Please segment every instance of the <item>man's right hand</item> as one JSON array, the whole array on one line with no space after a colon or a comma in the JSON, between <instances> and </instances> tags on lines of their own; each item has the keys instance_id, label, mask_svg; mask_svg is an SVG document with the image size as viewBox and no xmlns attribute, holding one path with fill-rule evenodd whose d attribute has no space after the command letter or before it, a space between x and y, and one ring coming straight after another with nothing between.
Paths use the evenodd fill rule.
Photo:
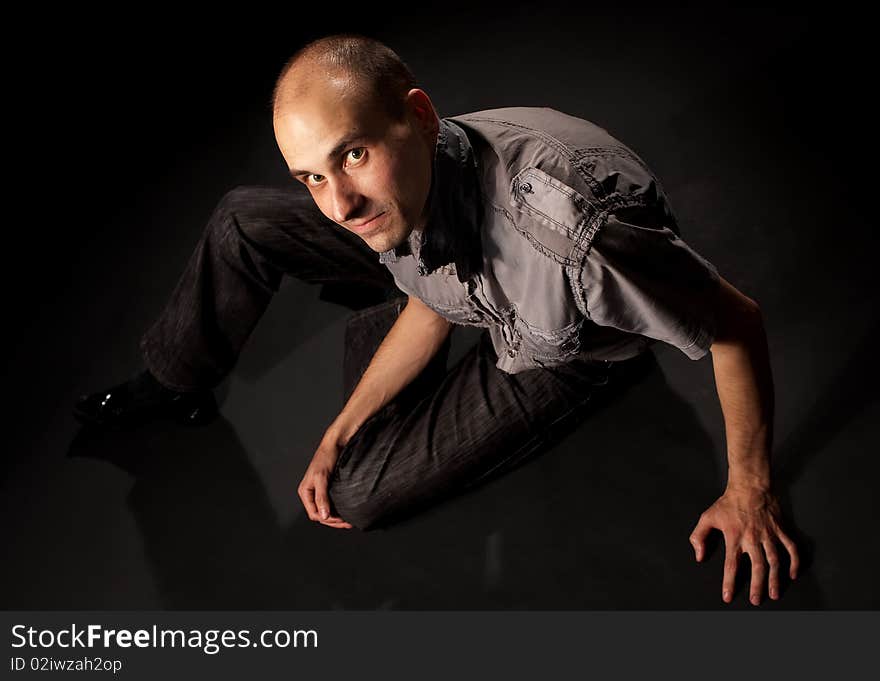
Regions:
<instances>
[{"instance_id":1,"label":"man's right hand","mask_svg":"<svg viewBox=\"0 0 880 681\"><path fill-rule=\"evenodd\" d=\"M332 527L349 529L353 526L341 518L332 515L328 492L329 482L339 456L348 441L368 419L379 411L405 387L419 375L446 340L453 325L416 297L410 296L406 305L386 335L337 418L328 427L297 490L310 519Z\"/></svg>"},{"instance_id":2,"label":"man's right hand","mask_svg":"<svg viewBox=\"0 0 880 681\"><path fill-rule=\"evenodd\" d=\"M329 480L340 452L339 447L322 442L307 469L297 491L310 519L331 527L351 529L352 525L346 522L342 518L330 515L330 502L328 494Z\"/></svg>"}]
</instances>

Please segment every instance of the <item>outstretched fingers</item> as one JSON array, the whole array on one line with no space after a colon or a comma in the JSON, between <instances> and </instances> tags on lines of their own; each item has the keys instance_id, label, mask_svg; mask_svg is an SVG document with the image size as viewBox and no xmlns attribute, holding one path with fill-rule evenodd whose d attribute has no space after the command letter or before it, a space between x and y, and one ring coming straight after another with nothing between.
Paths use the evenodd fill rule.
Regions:
<instances>
[{"instance_id":1,"label":"outstretched fingers","mask_svg":"<svg viewBox=\"0 0 880 681\"><path fill-rule=\"evenodd\" d=\"M703 558L705 550L705 542L712 528L712 524L708 520L705 513L701 515L695 528L690 535L690 541L694 548L696 561L700 562Z\"/></svg>"}]
</instances>

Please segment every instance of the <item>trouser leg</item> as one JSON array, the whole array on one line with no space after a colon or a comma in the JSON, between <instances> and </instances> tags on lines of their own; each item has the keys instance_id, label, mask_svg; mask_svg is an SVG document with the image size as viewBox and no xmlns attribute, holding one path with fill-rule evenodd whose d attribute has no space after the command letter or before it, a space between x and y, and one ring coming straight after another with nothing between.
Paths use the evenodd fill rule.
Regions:
<instances>
[{"instance_id":1,"label":"trouser leg","mask_svg":"<svg viewBox=\"0 0 880 681\"><path fill-rule=\"evenodd\" d=\"M288 187L241 186L227 193L216 206L196 247L164 310L140 341L147 369L163 384L175 390L186 391L214 388L229 373L246 341L286 274L310 283L347 283L380 289L394 289L393 276L364 241L323 216L305 188L295 183Z\"/></svg>"},{"instance_id":2,"label":"trouser leg","mask_svg":"<svg viewBox=\"0 0 880 681\"><path fill-rule=\"evenodd\" d=\"M535 369L511 375L496 368L497 357L485 332L478 343L427 392L402 394L364 423L340 454L331 482L329 493L338 515L362 530L385 525L420 508L506 472L542 450L575 427L597 400L601 401L650 366L652 355L617 363L574 361L558 367Z\"/></svg>"}]
</instances>

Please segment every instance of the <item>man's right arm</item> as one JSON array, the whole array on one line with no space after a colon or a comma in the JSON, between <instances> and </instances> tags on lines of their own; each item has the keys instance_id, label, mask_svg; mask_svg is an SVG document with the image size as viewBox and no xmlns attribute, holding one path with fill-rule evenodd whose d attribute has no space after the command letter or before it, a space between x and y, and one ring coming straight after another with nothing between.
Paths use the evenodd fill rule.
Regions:
<instances>
[{"instance_id":1,"label":"man's right arm","mask_svg":"<svg viewBox=\"0 0 880 681\"><path fill-rule=\"evenodd\" d=\"M417 298L410 296L406 306L381 343L341 412L328 428L297 491L311 519L335 527L352 527L339 517L331 517L327 492L329 478L341 450L366 420L388 403L419 375L442 345L450 332L452 324L432 310Z\"/></svg>"},{"instance_id":2,"label":"man's right arm","mask_svg":"<svg viewBox=\"0 0 880 681\"><path fill-rule=\"evenodd\" d=\"M409 296L408 302L378 348L363 375L340 414L327 429L325 439L342 448L366 420L382 408L419 375L442 345L451 330L451 322L440 316L417 298Z\"/></svg>"}]
</instances>

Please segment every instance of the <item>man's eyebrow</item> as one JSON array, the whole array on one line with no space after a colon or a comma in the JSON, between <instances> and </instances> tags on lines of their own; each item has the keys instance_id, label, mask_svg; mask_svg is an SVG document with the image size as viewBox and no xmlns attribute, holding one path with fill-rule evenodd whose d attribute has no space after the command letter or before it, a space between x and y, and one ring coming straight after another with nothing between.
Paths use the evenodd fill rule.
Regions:
<instances>
[{"instance_id":1,"label":"man's eyebrow","mask_svg":"<svg viewBox=\"0 0 880 681\"><path fill-rule=\"evenodd\" d=\"M360 133L345 138L339 141L327 154L327 160L331 161L343 152L346 148L355 143L365 141L368 137L364 134ZM309 171L290 168L289 171L290 175L295 177L304 174L309 174Z\"/></svg>"}]
</instances>

